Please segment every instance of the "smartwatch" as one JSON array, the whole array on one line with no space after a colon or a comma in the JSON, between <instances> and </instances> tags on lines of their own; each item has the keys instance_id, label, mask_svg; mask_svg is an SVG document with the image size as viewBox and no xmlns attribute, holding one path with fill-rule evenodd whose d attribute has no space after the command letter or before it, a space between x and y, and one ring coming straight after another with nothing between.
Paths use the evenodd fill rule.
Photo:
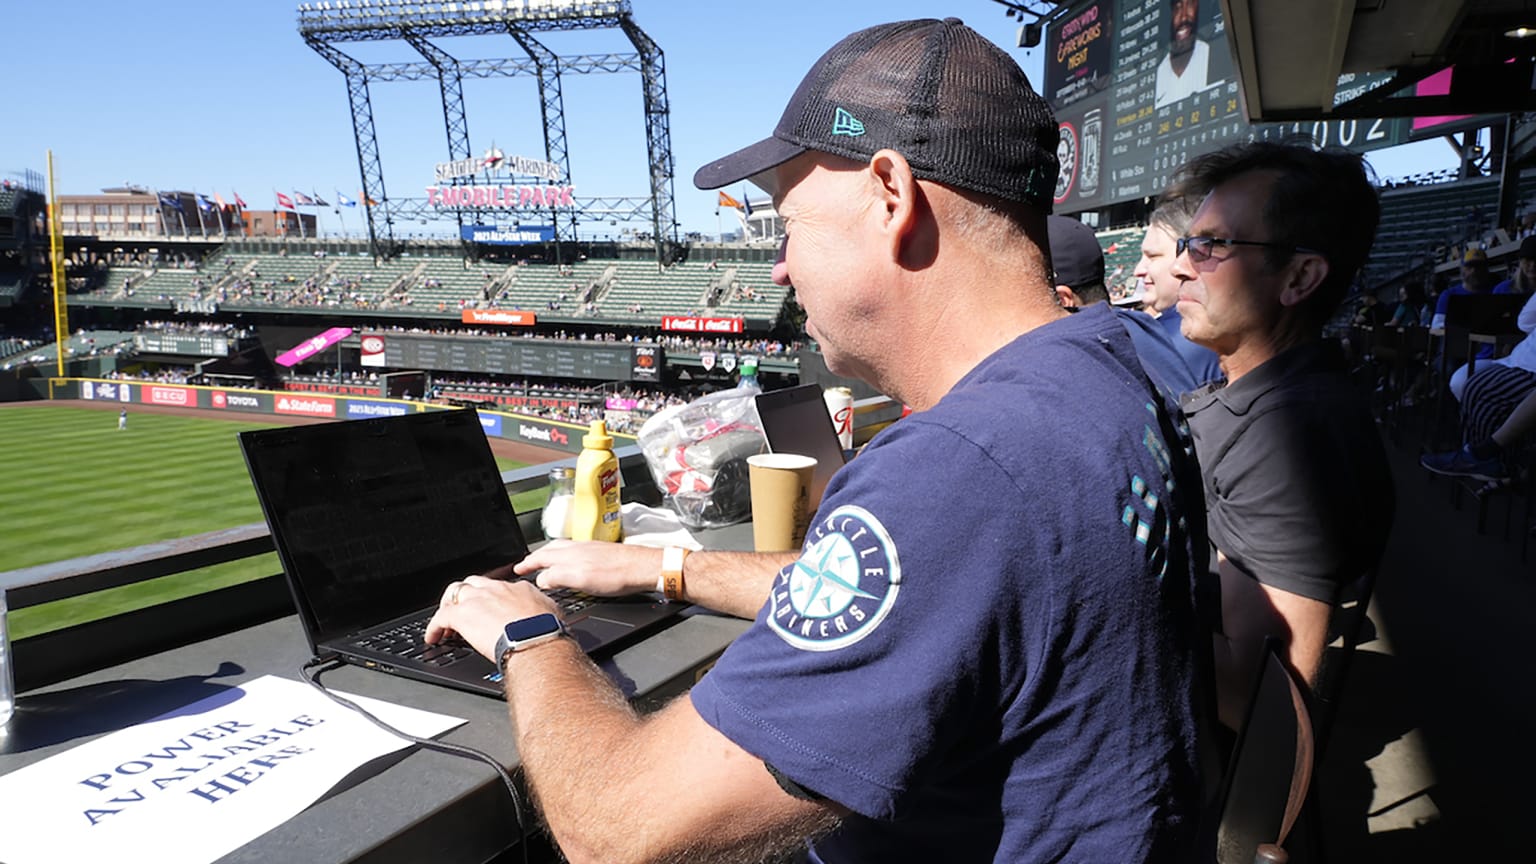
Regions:
<instances>
[{"instance_id":1,"label":"smartwatch","mask_svg":"<svg viewBox=\"0 0 1536 864\"><path fill-rule=\"evenodd\" d=\"M499 668L503 665L508 655L564 635L566 631L563 625L555 614L545 613L507 623L493 650Z\"/></svg>"}]
</instances>

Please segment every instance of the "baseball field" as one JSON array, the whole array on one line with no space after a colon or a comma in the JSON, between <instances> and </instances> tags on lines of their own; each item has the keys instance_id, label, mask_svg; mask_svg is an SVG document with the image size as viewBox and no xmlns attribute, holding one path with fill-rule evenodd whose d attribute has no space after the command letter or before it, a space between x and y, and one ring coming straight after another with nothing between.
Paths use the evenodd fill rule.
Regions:
<instances>
[{"instance_id":1,"label":"baseball field","mask_svg":"<svg viewBox=\"0 0 1536 864\"><path fill-rule=\"evenodd\" d=\"M0 557L0 572L263 521L236 439L236 432L277 425L254 416L160 413L130 405L127 428L119 430L116 410L29 403L0 409ZM269 554L10 612L12 640L282 572L274 554ZM513 499L519 512L541 505L540 490ZM527 464L497 454L497 462L503 471Z\"/></svg>"}]
</instances>

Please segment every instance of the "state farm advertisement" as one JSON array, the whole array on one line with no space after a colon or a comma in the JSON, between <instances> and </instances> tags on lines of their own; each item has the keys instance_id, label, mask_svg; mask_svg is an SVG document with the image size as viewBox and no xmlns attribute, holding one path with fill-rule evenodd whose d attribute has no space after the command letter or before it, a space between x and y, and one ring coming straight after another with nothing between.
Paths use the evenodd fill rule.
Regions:
<instances>
[{"instance_id":1,"label":"state farm advertisement","mask_svg":"<svg viewBox=\"0 0 1536 864\"><path fill-rule=\"evenodd\" d=\"M530 311L487 309L464 309L461 314L461 323L486 324L504 326L533 326L536 322L536 314Z\"/></svg>"},{"instance_id":2,"label":"state farm advertisement","mask_svg":"<svg viewBox=\"0 0 1536 864\"><path fill-rule=\"evenodd\" d=\"M739 318L690 317L686 316L664 316L662 320L662 329L666 331L701 333L742 333L744 328L744 319Z\"/></svg>"},{"instance_id":3,"label":"state farm advertisement","mask_svg":"<svg viewBox=\"0 0 1536 864\"><path fill-rule=\"evenodd\" d=\"M336 404L334 399L322 397L294 396L283 395L277 398L275 406L275 413L315 417L336 418Z\"/></svg>"},{"instance_id":4,"label":"state farm advertisement","mask_svg":"<svg viewBox=\"0 0 1536 864\"><path fill-rule=\"evenodd\" d=\"M194 391L179 387L157 386L147 386L142 388L145 392L145 401L152 404L187 407L196 405Z\"/></svg>"}]
</instances>

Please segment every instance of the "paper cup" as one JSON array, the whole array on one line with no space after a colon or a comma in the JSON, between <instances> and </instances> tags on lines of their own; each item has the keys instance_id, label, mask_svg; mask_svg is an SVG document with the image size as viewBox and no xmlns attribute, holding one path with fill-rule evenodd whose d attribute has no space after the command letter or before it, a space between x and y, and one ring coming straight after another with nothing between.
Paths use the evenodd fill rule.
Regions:
<instances>
[{"instance_id":1,"label":"paper cup","mask_svg":"<svg viewBox=\"0 0 1536 864\"><path fill-rule=\"evenodd\" d=\"M756 454L747 459L750 476L754 545L756 551L798 551L804 539L810 516L810 490L817 461L814 457L783 453Z\"/></svg>"}]
</instances>

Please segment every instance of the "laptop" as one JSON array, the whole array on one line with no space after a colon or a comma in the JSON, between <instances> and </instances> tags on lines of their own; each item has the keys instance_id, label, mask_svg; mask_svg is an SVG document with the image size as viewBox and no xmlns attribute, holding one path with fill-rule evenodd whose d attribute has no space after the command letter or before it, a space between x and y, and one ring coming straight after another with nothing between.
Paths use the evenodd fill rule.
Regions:
<instances>
[{"instance_id":1,"label":"laptop","mask_svg":"<svg viewBox=\"0 0 1536 864\"><path fill-rule=\"evenodd\" d=\"M821 388L815 384L802 385L760 393L755 398L760 423L770 452L799 454L816 458L817 462L810 492L810 507L813 512L818 507L827 485L836 471L844 465L846 457L826 406Z\"/></svg>"},{"instance_id":2,"label":"laptop","mask_svg":"<svg viewBox=\"0 0 1536 864\"><path fill-rule=\"evenodd\" d=\"M500 669L458 640L436 646L425 646L420 635L449 583L472 574L515 580L511 567L529 553L476 410L439 411L244 432L238 435L246 463L310 646L316 657L334 657L368 668L499 697L502 693ZM568 630L588 653L603 656L675 621L686 604L668 603L650 594L629 598L599 598L568 591L556 593Z\"/></svg>"}]
</instances>

